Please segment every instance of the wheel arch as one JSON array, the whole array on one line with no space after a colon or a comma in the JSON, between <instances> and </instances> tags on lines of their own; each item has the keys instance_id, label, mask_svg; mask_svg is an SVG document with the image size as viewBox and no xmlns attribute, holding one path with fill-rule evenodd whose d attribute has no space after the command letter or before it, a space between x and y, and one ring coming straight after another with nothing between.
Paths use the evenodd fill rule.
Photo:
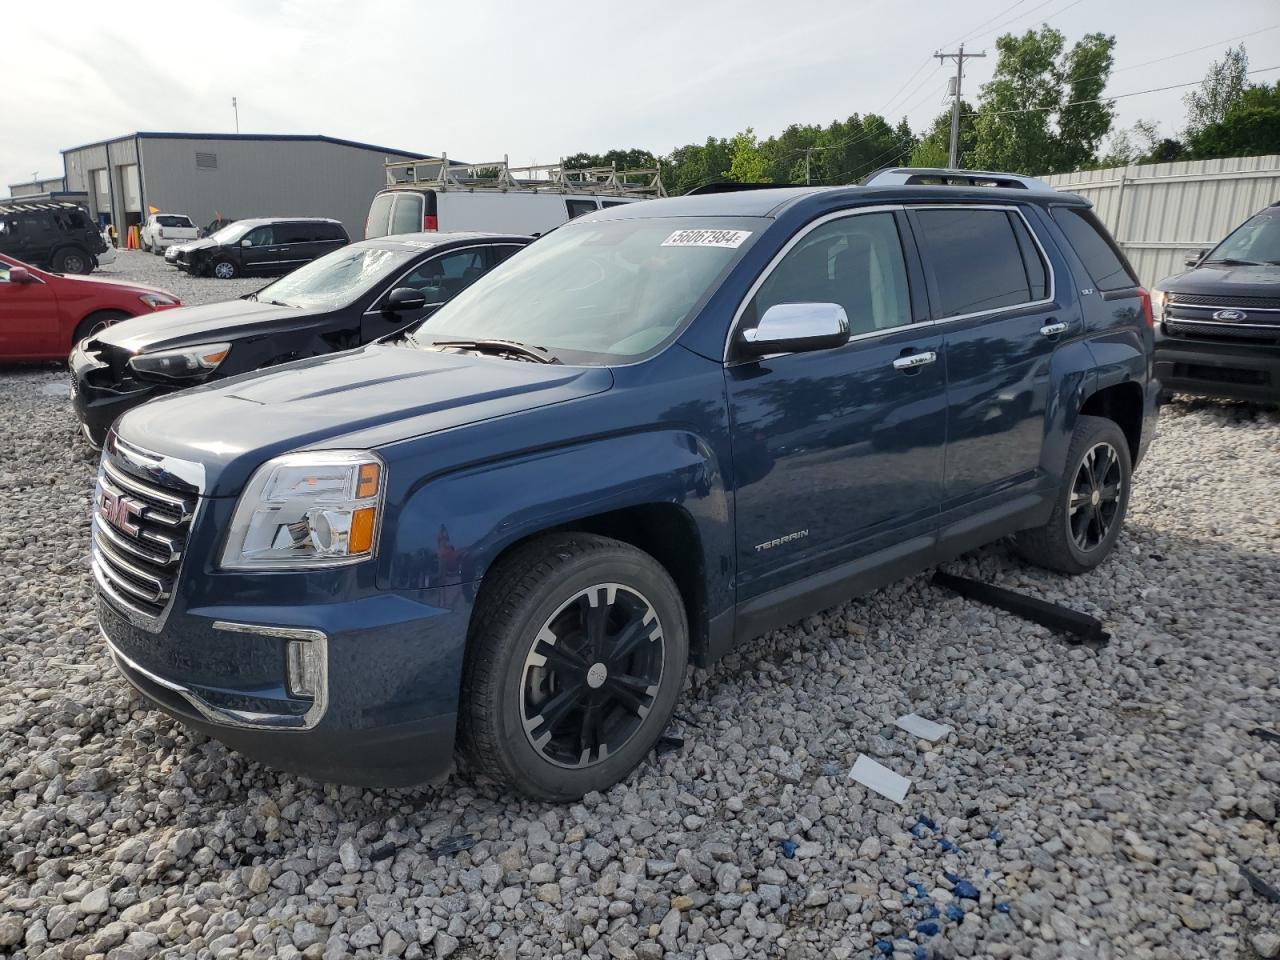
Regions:
<instances>
[{"instance_id":1,"label":"wheel arch","mask_svg":"<svg viewBox=\"0 0 1280 960\"><path fill-rule=\"evenodd\" d=\"M73 329L70 343L68 350L73 349L78 342L86 336L88 330L96 319L106 318L120 320L128 319L137 315L118 308L99 308L89 312L77 322Z\"/></svg>"},{"instance_id":2,"label":"wheel arch","mask_svg":"<svg viewBox=\"0 0 1280 960\"><path fill-rule=\"evenodd\" d=\"M669 572L681 592L690 626L690 651L695 661L704 659L712 619L731 607L732 503L711 447L693 434L682 430L661 430L603 438L553 451L526 455L496 464L483 464L434 478L411 491L389 522L391 530L379 579L392 589L466 585L482 592L484 577L496 562L536 537L558 532L579 531L610 537L647 552Z\"/></svg>"},{"instance_id":3,"label":"wheel arch","mask_svg":"<svg viewBox=\"0 0 1280 960\"><path fill-rule=\"evenodd\" d=\"M1140 457L1144 414L1144 390L1137 381L1127 381L1100 388L1086 397L1079 412L1082 415L1102 417L1115 422L1124 434L1129 450L1131 462L1136 464Z\"/></svg>"}]
</instances>

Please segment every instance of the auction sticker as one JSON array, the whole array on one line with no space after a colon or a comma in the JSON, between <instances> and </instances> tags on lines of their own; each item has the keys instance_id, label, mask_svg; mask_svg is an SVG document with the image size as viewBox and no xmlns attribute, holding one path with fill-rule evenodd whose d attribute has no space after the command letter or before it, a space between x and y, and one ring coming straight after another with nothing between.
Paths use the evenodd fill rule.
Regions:
<instances>
[{"instance_id":1,"label":"auction sticker","mask_svg":"<svg viewBox=\"0 0 1280 960\"><path fill-rule=\"evenodd\" d=\"M666 246L687 246L737 248L751 235L751 231L726 229L684 229L673 232L661 245Z\"/></svg>"}]
</instances>

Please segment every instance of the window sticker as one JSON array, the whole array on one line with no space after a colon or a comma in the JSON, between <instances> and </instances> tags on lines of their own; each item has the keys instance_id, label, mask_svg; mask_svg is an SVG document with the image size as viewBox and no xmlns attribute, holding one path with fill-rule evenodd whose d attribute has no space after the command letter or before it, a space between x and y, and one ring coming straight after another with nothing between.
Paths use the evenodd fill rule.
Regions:
<instances>
[{"instance_id":1,"label":"window sticker","mask_svg":"<svg viewBox=\"0 0 1280 960\"><path fill-rule=\"evenodd\" d=\"M689 246L737 248L750 236L752 231L725 229L684 229L673 232L661 245L666 246Z\"/></svg>"}]
</instances>

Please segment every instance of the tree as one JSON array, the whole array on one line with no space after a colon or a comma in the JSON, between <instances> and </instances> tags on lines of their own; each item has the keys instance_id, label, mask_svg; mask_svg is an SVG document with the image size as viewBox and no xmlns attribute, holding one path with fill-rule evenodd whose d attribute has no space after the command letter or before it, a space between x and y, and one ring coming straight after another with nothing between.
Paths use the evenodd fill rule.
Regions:
<instances>
[{"instance_id":1,"label":"tree","mask_svg":"<svg viewBox=\"0 0 1280 960\"><path fill-rule=\"evenodd\" d=\"M761 152L759 144L752 128L748 127L745 131L738 133L731 141L732 158L729 173L731 179L743 183L758 183L769 182L767 170L768 162Z\"/></svg>"},{"instance_id":2,"label":"tree","mask_svg":"<svg viewBox=\"0 0 1280 960\"><path fill-rule=\"evenodd\" d=\"M1112 131L1109 136L1107 153L1098 158L1094 166L1099 167L1110 167L1142 162L1154 150L1159 138L1158 134L1159 126L1154 121L1138 120L1129 128L1119 128Z\"/></svg>"},{"instance_id":3,"label":"tree","mask_svg":"<svg viewBox=\"0 0 1280 960\"><path fill-rule=\"evenodd\" d=\"M1007 34L997 39L998 60L992 80L982 87L977 115L974 119L976 138L973 160L975 167L1038 174L1072 170L1093 159L1097 147L1110 128L1115 110L1110 102L1098 102L1112 69L1115 38L1098 33L1087 34L1067 52L1063 33L1044 25L1039 32L1029 31L1020 37Z\"/></svg>"},{"instance_id":4,"label":"tree","mask_svg":"<svg viewBox=\"0 0 1280 960\"><path fill-rule=\"evenodd\" d=\"M704 145L690 144L675 149L664 160L664 182L669 193L673 195L683 194L699 186L728 179L732 158L729 141L723 138L708 137Z\"/></svg>"},{"instance_id":5,"label":"tree","mask_svg":"<svg viewBox=\"0 0 1280 960\"><path fill-rule=\"evenodd\" d=\"M951 120L952 112L948 110L937 117L912 151L909 164L918 167L945 167L949 165ZM958 163L961 168L973 167L971 160L976 146L976 135L972 105L961 99L960 110Z\"/></svg>"},{"instance_id":6,"label":"tree","mask_svg":"<svg viewBox=\"0 0 1280 960\"><path fill-rule=\"evenodd\" d=\"M654 168L657 164L657 159L650 151L639 148L631 148L626 150L618 149L611 150L603 154L580 153L564 158L563 163L566 168L605 167L616 165L617 170Z\"/></svg>"},{"instance_id":7,"label":"tree","mask_svg":"<svg viewBox=\"0 0 1280 960\"><path fill-rule=\"evenodd\" d=\"M1273 86L1261 85L1248 86L1234 99L1221 120L1209 123L1190 136L1188 142L1192 157L1198 159L1280 153L1280 81Z\"/></svg>"},{"instance_id":8,"label":"tree","mask_svg":"<svg viewBox=\"0 0 1280 960\"><path fill-rule=\"evenodd\" d=\"M1189 140L1206 127L1224 121L1229 111L1242 95L1247 84L1248 56L1243 44L1236 48L1228 48L1222 61L1215 61L1210 67L1198 91L1192 91L1183 96L1187 109L1187 123L1185 137Z\"/></svg>"}]
</instances>

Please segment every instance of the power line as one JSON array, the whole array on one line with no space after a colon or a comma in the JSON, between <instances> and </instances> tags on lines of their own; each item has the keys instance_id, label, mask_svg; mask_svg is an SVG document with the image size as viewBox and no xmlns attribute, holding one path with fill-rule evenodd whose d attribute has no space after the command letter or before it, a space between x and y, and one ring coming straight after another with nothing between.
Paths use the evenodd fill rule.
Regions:
<instances>
[{"instance_id":1,"label":"power line","mask_svg":"<svg viewBox=\"0 0 1280 960\"><path fill-rule=\"evenodd\" d=\"M1203 80L1196 80L1187 82L1175 84L1126 93L1075 101L1053 107L1040 107L1022 108L984 113L980 115L989 117L1034 112L1046 112L1062 109L1071 106L1105 102L1118 99L1198 85ZM1280 65L1247 71L1245 75L1249 75L1280 70ZM980 111L971 111L968 116L978 116Z\"/></svg>"},{"instance_id":2,"label":"power line","mask_svg":"<svg viewBox=\"0 0 1280 960\"><path fill-rule=\"evenodd\" d=\"M968 40L993 21L1005 16L1016 7L1021 5L1026 0L1017 0L1013 4L1003 10L962 35L942 45L944 47L949 47ZM1047 0L1047 2L1052 2L1052 0Z\"/></svg>"}]
</instances>

